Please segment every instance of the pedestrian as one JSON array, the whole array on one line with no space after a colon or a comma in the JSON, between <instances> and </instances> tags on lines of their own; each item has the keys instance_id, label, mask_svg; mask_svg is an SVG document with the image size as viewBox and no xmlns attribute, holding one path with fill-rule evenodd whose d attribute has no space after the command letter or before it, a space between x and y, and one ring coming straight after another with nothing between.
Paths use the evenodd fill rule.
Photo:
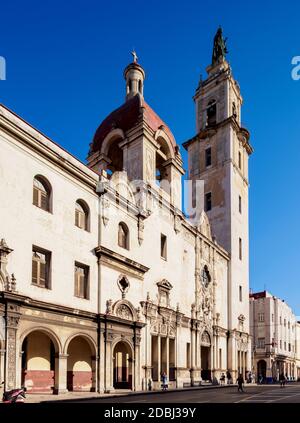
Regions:
<instances>
[{"instance_id":1,"label":"pedestrian","mask_svg":"<svg viewBox=\"0 0 300 423\"><path fill-rule=\"evenodd\" d=\"M162 375L161 380L162 378L162 390L165 391L168 389L168 385L167 376L166 372L163 372Z\"/></svg>"},{"instance_id":2,"label":"pedestrian","mask_svg":"<svg viewBox=\"0 0 300 423\"><path fill-rule=\"evenodd\" d=\"M261 373L259 376L259 384L262 384L263 380L263 377Z\"/></svg>"},{"instance_id":3,"label":"pedestrian","mask_svg":"<svg viewBox=\"0 0 300 423\"><path fill-rule=\"evenodd\" d=\"M285 381L286 381L284 373L281 373L279 377L280 385L281 389L283 387L285 387Z\"/></svg>"},{"instance_id":4,"label":"pedestrian","mask_svg":"<svg viewBox=\"0 0 300 423\"><path fill-rule=\"evenodd\" d=\"M231 382L231 375L229 371L228 370L226 374L227 378L227 384L230 384Z\"/></svg>"},{"instance_id":5,"label":"pedestrian","mask_svg":"<svg viewBox=\"0 0 300 423\"><path fill-rule=\"evenodd\" d=\"M220 379L220 384L223 385L225 384L225 375L226 374L222 373Z\"/></svg>"},{"instance_id":6,"label":"pedestrian","mask_svg":"<svg viewBox=\"0 0 300 423\"><path fill-rule=\"evenodd\" d=\"M238 392L244 392L243 388L244 380L243 375L240 373L237 379L238 388Z\"/></svg>"}]
</instances>

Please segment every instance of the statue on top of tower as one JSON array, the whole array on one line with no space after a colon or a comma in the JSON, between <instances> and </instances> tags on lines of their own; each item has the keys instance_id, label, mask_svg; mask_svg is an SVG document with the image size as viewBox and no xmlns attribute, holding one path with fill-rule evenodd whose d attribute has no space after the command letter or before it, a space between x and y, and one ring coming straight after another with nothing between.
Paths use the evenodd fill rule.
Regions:
<instances>
[{"instance_id":1,"label":"statue on top of tower","mask_svg":"<svg viewBox=\"0 0 300 423\"><path fill-rule=\"evenodd\" d=\"M135 50L134 49L131 53L133 57L133 62L136 63L137 63L138 57Z\"/></svg>"},{"instance_id":2,"label":"statue on top of tower","mask_svg":"<svg viewBox=\"0 0 300 423\"><path fill-rule=\"evenodd\" d=\"M219 27L217 32L214 38L214 43L212 59L212 64L213 66L217 64L222 62L225 58L226 54L228 53L227 46L226 47L227 38L224 39L221 26Z\"/></svg>"}]
</instances>

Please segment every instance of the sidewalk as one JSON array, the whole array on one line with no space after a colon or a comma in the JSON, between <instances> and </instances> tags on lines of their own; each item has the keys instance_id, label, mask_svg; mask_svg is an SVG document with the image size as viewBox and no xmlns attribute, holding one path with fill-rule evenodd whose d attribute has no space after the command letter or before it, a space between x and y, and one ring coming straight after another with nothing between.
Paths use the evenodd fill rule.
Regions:
<instances>
[{"instance_id":1,"label":"sidewalk","mask_svg":"<svg viewBox=\"0 0 300 423\"><path fill-rule=\"evenodd\" d=\"M64 394L55 395L47 394L26 394L26 403L38 403L45 402L66 401L66 402L70 401L79 400L78 401L87 399L112 398L124 396L136 396L148 394L149 395L157 394L161 392L160 390L146 391L138 391L134 392L130 390L116 390L115 392L108 394L101 394L89 392L71 392ZM219 389L224 389L238 386L235 384L225 385L208 385L193 387L189 387L170 389L166 392L170 392L191 391L195 390L202 391L200 390ZM246 386L258 386L255 384L246 384Z\"/></svg>"}]
</instances>

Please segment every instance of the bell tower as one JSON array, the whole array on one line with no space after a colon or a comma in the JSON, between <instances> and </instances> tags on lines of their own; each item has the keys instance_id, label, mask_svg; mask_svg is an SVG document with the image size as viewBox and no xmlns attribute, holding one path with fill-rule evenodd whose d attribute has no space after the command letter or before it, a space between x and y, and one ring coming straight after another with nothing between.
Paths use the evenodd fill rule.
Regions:
<instances>
[{"instance_id":1,"label":"bell tower","mask_svg":"<svg viewBox=\"0 0 300 423\"><path fill-rule=\"evenodd\" d=\"M248 174L248 160L253 150L249 142L250 133L241 125L241 107L243 102L238 83L234 79L230 66L226 59L227 47L220 27L214 38L214 44L211 64L207 68L207 78L200 81L194 97L196 112L196 125L197 135L183 145L188 153L189 180L204 180L204 207L211 225L212 233L216 240L230 255L229 283L228 292L229 303L228 308L228 326L230 330L230 337L228 341L228 367L235 374L239 371L250 370L249 305L249 252L248 189L249 185ZM243 341L243 347L236 345Z\"/></svg>"}]
</instances>

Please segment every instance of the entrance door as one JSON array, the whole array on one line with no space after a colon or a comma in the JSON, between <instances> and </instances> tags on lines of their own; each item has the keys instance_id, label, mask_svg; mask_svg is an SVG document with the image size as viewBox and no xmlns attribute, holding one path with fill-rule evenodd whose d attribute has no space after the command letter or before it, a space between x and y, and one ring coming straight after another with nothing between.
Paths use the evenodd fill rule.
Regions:
<instances>
[{"instance_id":1,"label":"entrance door","mask_svg":"<svg viewBox=\"0 0 300 423\"><path fill-rule=\"evenodd\" d=\"M115 346L113 355L114 365L113 385L115 389L132 389L132 353L130 348L125 342L120 342Z\"/></svg>"},{"instance_id":2,"label":"entrance door","mask_svg":"<svg viewBox=\"0 0 300 423\"><path fill-rule=\"evenodd\" d=\"M203 381L211 381L211 377L210 360L210 347L201 346L201 365L202 369L201 373L201 377Z\"/></svg>"}]
</instances>

